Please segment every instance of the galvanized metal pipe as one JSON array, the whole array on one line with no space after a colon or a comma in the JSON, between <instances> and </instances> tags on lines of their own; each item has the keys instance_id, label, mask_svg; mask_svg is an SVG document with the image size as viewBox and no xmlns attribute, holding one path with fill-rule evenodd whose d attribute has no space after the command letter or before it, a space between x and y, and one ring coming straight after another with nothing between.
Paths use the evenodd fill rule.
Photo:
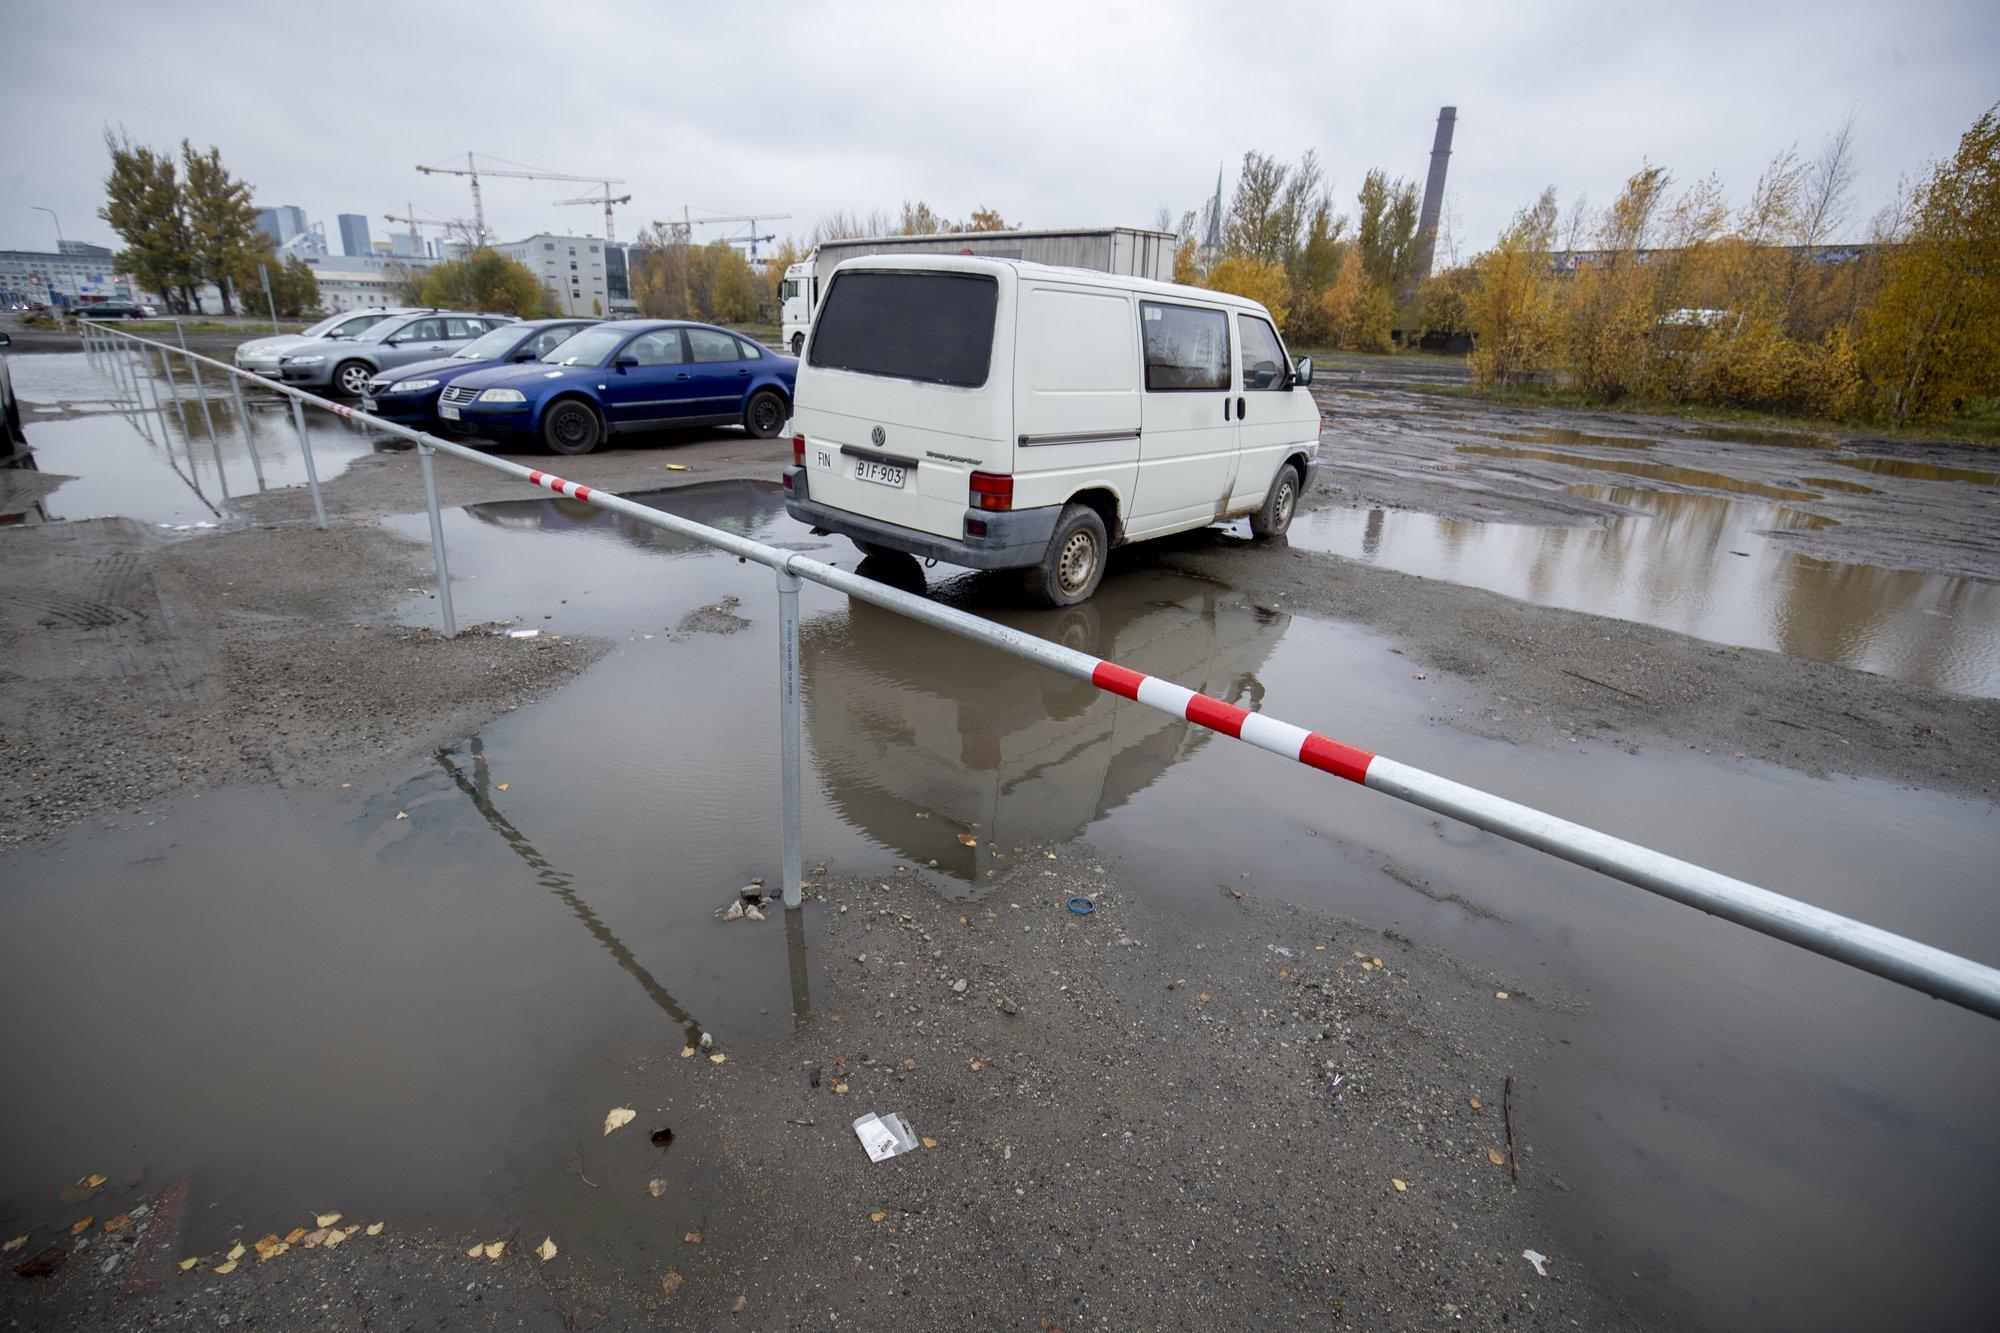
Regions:
<instances>
[{"instance_id":1,"label":"galvanized metal pipe","mask_svg":"<svg viewBox=\"0 0 2000 1333\"><path fill-rule=\"evenodd\" d=\"M427 506L434 558L435 573L445 636L449 638L456 636L456 621L446 555L446 549L434 472L433 450L429 445L419 444L418 450Z\"/></svg>"},{"instance_id":2,"label":"galvanized metal pipe","mask_svg":"<svg viewBox=\"0 0 2000 1333\"><path fill-rule=\"evenodd\" d=\"M216 437L216 432L211 409L206 394L201 374L199 360L192 357L187 348L184 330L177 320L175 327L182 354L188 361L195 388L195 393L200 402L208 433L213 443Z\"/></svg>"},{"instance_id":3,"label":"galvanized metal pipe","mask_svg":"<svg viewBox=\"0 0 2000 1333\"><path fill-rule=\"evenodd\" d=\"M801 768L802 724L800 694L799 578L781 564L775 571L778 598L780 775L781 783L781 848L782 902L788 910L802 904L803 870L801 801Z\"/></svg>"},{"instance_id":4,"label":"galvanized metal pipe","mask_svg":"<svg viewBox=\"0 0 2000 1333\"><path fill-rule=\"evenodd\" d=\"M1255 745L1299 758L1390 796L1426 808L1982 1014L2000 1019L1999 970L1398 762L1328 742L1347 754L1309 759L1293 736L1310 739L1312 734L1261 714L1244 714L1234 735ZM331 403L316 403L344 417L367 421L372 427L773 568L1104 688L1104 661L782 549L713 528ZM1216 725L1191 711L1194 692L1169 685L1163 689L1136 688L1128 697L1164 713ZM307 395L279 385L297 406ZM1139 674L1112 668L1137 680Z\"/></svg>"},{"instance_id":5,"label":"galvanized metal pipe","mask_svg":"<svg viewBox=\"0 0 2000 1333\"><path fill-rule=\"evenodd\" d=\"M240 381L231 376L229 383L239 424L250 458L257 487L260 492L266 489L265 479L252 428L248 418L245 400L242 393Z\"/></svg>"},{"instance_id":6,"label":"galvanized metal pipe","mask_svg":"<svg viewBox=\"0 0 2000 1333\"><path fill-rule=\"evenodd\" d=\"M153 343L160 350L161 362L164 369L170 391L183 432L184 439L191 438L191 432L186 411L181 398L177 379L173 372L171 354L172 349L161 343Z\"/></svg>"},{"instance_id":7,"label":"galvanized metal pipe","mask_svg":"<svg viewBox=\"0 0 2000 1333\"><path fill-rule=\"evenodd\" d=\"M327 527L325 512L302 404L302 396L293 398L290 406L298 438L314 510L317 526L323 530Z\"/></svg>"}]
</instances>

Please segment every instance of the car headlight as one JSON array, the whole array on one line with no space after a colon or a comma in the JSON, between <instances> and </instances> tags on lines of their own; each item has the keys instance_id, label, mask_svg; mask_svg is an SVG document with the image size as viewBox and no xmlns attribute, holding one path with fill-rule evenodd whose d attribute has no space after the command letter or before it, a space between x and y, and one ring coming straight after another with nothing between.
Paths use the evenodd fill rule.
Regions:
<instances>
[{"instance_id":1,"label":"car headlight","mask_svg":"<svg viewBox=\"0 0 2000 1333\"><path fill-rule=\"evenodd\" d=\"M525 403L525 397L520 391L508 388L491 388L481 392L478 396L478 401L494 403Z\"/></svg>"},{"instance_id":2,"label":"car headlight","mask_svg":"<svg viewBox=\"0 0 2000 1333\"><path fill-rule=\"evenodd\" d=\"M314 355L294 356L283 358L287 364L301 365L316 364L321 363L326 359L324 355Z\"/></svg>"},{"instance_id":3,"label":"car headlight","mask_svg":"<svg viewBox=\"0 0 2000 1333\"><path fill-rule=\"evenodd\" d=\"M418 392L436 387L440 382L436 379L419 379L394 383L386 392L393 394L402 394Z\"/></svg>"}]
</instances>

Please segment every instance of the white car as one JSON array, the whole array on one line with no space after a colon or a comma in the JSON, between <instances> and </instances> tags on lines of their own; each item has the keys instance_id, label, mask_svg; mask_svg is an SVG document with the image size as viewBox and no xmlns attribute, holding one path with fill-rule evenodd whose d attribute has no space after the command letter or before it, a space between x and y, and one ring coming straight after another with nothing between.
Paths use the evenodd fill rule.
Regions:
<instances>
[{"instance_id":1,"label":"white car","mask_svg":"<svg viewBox=\"0 0 2000 1333\"><path fill-rule=\"evenodd\" d=\"M279 362L284 353L307 343L322 339L351 339L393 314L404 313L406 308L368 308L337 313L298 333L271 336L246 341L236 348L233 361L238 368L274 380L280 378Z\"/></svg>"},{"instance_id":2,"label":"white car","mask_svg":"<svg viewBox=\"0 0 2000 1333\"><path fill-rule=\"evenodd\" d=\"M1032 597L1049 606L1079 603L1096 590L1109 548L1247 515L1257 538L1282 535L1316 468L1320 417L1310 393L1311 359L1291 364L1269 313L1255 301L1217 291L1011 260L954 256L891 255L850 260L836 268L818 309L795 389L793 464L785 473L788 512L815 528L847 535L866 552L897 551L974 568L1022 568Z\"/></svg>"}]
</instances>

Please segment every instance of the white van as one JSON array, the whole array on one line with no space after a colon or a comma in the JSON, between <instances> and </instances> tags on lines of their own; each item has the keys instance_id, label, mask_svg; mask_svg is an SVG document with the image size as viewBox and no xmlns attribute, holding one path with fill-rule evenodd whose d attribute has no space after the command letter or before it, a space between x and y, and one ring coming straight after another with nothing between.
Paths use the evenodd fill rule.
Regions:
<instances>
[{"instance_id":1,"label":"white van","mask_svg":"<svg viewBox=\"0 0 2000 1333\"><path fill-rule=\"evenodd\" d=\"M1316 466L1319 428L1310 357L1290 365L1272 319L1257 302L1210 290L1003 259L898 254L841 263L821 299L795 389L793 465L784 472L788 512L817 529L845 534L867 553L898 551L974 568L1023 568L1031 595L1049 606L1079 603L1095 591L1110 547L1248 515L1260 539L1283 534Z\"/></svg>"}]
</instances>

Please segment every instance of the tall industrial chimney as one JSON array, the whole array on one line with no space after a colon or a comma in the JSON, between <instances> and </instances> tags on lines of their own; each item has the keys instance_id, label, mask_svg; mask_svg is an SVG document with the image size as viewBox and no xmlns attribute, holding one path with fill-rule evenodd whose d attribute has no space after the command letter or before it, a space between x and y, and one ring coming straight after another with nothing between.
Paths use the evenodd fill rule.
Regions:
<instances>
[{"instance_id":1,"label":"tall industrial chimney","mask_svg":"<svg viewBox=\"0 0 2000 1333\"><path fill-rule=\"evenodd\" d=\"M1456 107L1444 106L1440 111L1420 213L1417 238L1418 258L1411 275L1412 288L1429 276L1432 268L1434 249L1441 215L1447 170L1455 124Z\"/></svg>"}]
</instances>

